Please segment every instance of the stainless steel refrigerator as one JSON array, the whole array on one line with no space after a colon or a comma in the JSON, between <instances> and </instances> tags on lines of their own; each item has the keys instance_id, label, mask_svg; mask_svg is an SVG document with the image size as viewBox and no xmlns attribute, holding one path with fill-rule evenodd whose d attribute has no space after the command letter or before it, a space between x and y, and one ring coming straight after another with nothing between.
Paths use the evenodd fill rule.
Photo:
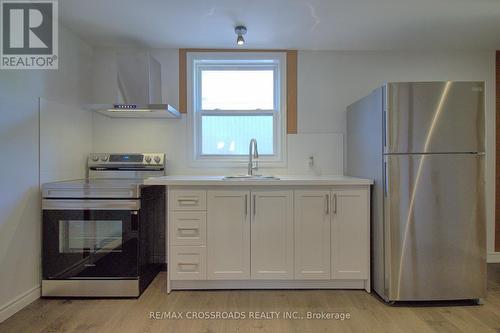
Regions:
<instances>
[{"instance_id":1,"label":"stainless steel refrigerator","mask_svg":"<svg viewBox=\"0 0 500 333\"><path fill-rule=\"evenodd\" d=\"M486 296L486 227L484 181L485 156L484 151L484 82L453 82L422 82L388 83L348 107L347 113L346 170L348 175L375 179L372 195L372 281L374 290L386 301L409 301L479 299Z\"/></svg>"}]
</instances>

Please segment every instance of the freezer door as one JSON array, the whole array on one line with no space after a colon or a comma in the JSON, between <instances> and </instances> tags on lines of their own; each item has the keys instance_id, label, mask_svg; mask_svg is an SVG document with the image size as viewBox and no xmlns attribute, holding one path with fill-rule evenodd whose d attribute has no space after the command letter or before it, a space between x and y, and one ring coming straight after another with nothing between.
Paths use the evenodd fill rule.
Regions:
<instances>
[{"instance_id":1,"label":"freezer door","mask_svg":"<svg viewBox=\"0 0 500 333\"><path fill-rule=\"evenodd\" d=\"M384 200L385 259L386 265L385 298L391 300L438 300L473 299L485 297L486 289L486 233L484 187L484 156L473 154L431 154L429 155L389 155L385 157L387 179Z\"/></svg>"},{"instance_id":2,"label":"freezer door","mask_svg":"<svg viewBox=\"0 0 500 333\"><path fill-rule=\"evenodd\" d=\"M484 152L484 82L455 82L449 81L447 82L388 83L386 87L386 108L385 121L386 141L385 153L455 152Z\"/></svg>"}]
</instances>

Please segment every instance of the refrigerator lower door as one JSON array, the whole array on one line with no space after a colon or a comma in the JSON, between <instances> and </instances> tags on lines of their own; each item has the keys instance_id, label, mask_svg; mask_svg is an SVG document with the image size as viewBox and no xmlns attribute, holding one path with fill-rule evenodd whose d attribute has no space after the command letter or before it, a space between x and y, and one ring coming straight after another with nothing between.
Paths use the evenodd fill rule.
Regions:
<instances>
[{"instance_id":1,"label":"refrigerator lower door","mask_svg":"<svg viewBox=\"0 0 500 333\"><path fill-rule=\"evenodd\" d=\"M475 299L485 297L486 291L486 226L484 188L484 156L476 154L428 154L426 155L385 155L384 164L386 178L384 200L385 276L385 299L391 301Z\"/></svg>"}]
</instances>

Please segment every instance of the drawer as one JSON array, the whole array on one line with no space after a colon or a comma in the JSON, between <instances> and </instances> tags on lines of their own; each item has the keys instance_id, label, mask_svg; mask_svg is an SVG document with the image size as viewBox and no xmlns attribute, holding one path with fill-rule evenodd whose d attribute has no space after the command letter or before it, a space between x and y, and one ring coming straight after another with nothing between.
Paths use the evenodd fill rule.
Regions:
<instances>
[{"instance_id":1,"label":"drawer","mask_svg":"<svg viewBox=\"0 0 500 333\"><path fill-rule=\"evenodd\" d=\"M206 247L202 246L170 246L171 251L169 267L171 280L206 280Z\"/></svg>"},{"instance_id":2,"label":"drawer","mask_svg":"<svg viewBox=\"0 0 500 333\"><path fill-rule=\"evenodd\" d=\"M170 241L172 245L199 246L206 245L206 212L186 211L187 212L179 211L174 211L170 213L169 223L170 225Z\"/></svg>"},{"instance_id":3,"label":"drawer","mask_svg":"<svg viewBox=\"0 0 500 333\"><path fill-rule=\"evenodd\" d=\"M206 210L206 191L202 190L171 190L169 193L169 210Z\"/></svg>"}]
</instances>

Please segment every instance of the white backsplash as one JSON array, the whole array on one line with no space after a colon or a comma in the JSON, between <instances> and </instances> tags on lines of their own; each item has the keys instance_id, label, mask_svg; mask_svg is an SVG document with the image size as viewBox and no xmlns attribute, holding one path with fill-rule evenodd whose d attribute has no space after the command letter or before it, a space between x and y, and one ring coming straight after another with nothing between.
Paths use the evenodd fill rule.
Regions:
<instances>
[{"instance_id":1,"label":"white backsplash","mask_svg":"<svg viewBox=\"0 0 500 333\"><path fill-rule=\"evenodd\" d=\"M172 175L195 174L207 174L220 175L242 173L247 171L243 168L202 168L189 166L187 153L188 149L187 142L187 121L185 116L177 120L131 119L112 119L95 113L93 117L94 147L95 152L165 152L168 160L168 173ZM288 164L287 168L261 168L260 172L267 174L306 174L327 175L343 173L343 133L305 133L287 135ZM311 155L315 158L313 168L309 167L309 159Z\"/></svg>"}]
</instances>

